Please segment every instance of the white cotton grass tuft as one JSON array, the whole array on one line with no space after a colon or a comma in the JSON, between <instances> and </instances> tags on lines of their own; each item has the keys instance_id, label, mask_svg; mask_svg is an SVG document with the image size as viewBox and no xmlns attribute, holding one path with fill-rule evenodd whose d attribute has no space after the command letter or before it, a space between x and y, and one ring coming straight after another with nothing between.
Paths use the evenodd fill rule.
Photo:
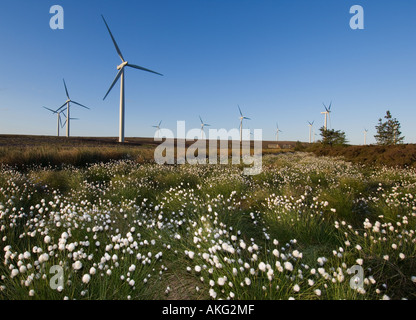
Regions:
<instances>
[{"instance_id":1,"label":"white cotton grass tuft","mask_svg":"<svg viewBox=\"0 0 416 320\"><path fill-rule=\"evenodd\" d=\"M83 274L82 281L84 284L88 284L90 282L91 278L90 274L85 274L84 276Z\"/></svg>"},{"instance_id":2,"label":"white cotton grass tuft","mask_svg":"<svg viewBox=\"0 0 416 320\"><path fill-rule=\"evenodd\" d=\"M78 260L79 261L77 261L72 265L74 270L79 270L83 267L82 262Z\"/></svg>"}]
</instances>

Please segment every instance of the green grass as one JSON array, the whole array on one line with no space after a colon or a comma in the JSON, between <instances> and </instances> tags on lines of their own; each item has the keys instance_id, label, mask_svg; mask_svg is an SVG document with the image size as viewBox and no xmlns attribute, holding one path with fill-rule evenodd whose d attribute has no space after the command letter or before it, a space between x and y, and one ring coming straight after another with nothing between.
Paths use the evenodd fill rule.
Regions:
<instances>
[{"instance_id":1,"label":"green grass","mask_svg":"<svg viewBox=\"0 0 416 320\"><path fill-rule=\"evenodd\" d=\"M416 276L416 201L413 197L416 191L416 172L412 169L386 168L375 169L328 158L317 158L304 153L265 156L263 173L256 176L243 176L241 167L231 165L193 166L161 166L134 160L108 161L85 165L78 165L1 167L0 175L0 299L140 299L274 299L381 299L385 297L415 299L416 286L412 277ZM352 289L349 284L351 277L346 271L359 262L363 265L366 281L363 293ZM63 266L65 282L62 292L51 289L49 282L52 276L49 271L54 264ZM90 273L91 268L97 269L88 283L83 283L83 276ZM83 262L80 271L72 268L75 261ZM46 262L39 257L46 252L49 256ZM66 241L62 241L64 232L69 234ZM29 251L30 257L23 257Z\"/></svg>"}]
</instances>

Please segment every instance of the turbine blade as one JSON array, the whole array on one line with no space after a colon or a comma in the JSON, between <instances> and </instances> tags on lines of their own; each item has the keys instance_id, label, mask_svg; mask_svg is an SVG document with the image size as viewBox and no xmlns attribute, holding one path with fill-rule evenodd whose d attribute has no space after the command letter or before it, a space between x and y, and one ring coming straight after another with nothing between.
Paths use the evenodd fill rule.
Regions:
<instances>
[{"instance_id":1,"label":"turbine blade","mask_svg":"<svg viewBox=\"0 0 416 320\"><path fill-rule=\"evenodd\" d=\"M240 106L238 104L238 108L241 116L243 117L243 116Z\"/></svg>"},{"instance_id":2,"label":"turbine blade","mask_svg":"<svg viewBox=\"0 0 416 320\"><path fill-rule=\"evenodd\" d=\"M107 96L110 92L120 77L124 69L125 68L123 68L119 70L114 80L106 94L104 98L102 99L105 100Z\"/></svg>"},{"instance_id":3,"label":"turbine blade","mask_svg":"<svg viewBox=\"0 0 416 320\"><path fill-rule=\"evenodd\" d=\"M242 119L251 120L251 118L246 117L242 117L244 118Z\"/></svg>"},{"instance_id":4,"label":"turbine blade","mask_svg":"<svg viewBox=\"0 0 416 320\"><path fill-rule=\"evenodd\" d=\"M66 93L68 99L70 100L70 99L67 87L64 78L63 81Z\"/></svg>"},{"instance_id":5,"label":"turbine blade","mask_svg":"<svg viewBox=\"0 0 416 320\"><path fill-rule=\"evenodd\" d=\"M158 126L159 128L162 122L162 120L161 120Z\"/></svg>"},{"instance_id":6,"label":"turbine blade","mask_svg":"<svg viewBox=\"0 0 416 320\"><path fill-rule=\"evenodd\" d=\"M125 62L124 58L116 42L115 38L114 38L112 33L103 15L101 15L104 22L111 37L117 52L123 63L124 62Z\"/></svg>"},{"instance_id":7,"label":"turbine blade","mask_svg":"<svg viewBox=\"0 0 416 320\"><path fill-rule=\"evenodd\" d=\"M56 114L58 112L56 111L55 111L49 108L45 107L42 108L46 108L45 109L52 112Z\"/></svg>"},{"instance_id":8,"label":"turbine blade","mask_svg":"<svg viewBox=\"0 0 416 320\"><path fill-rule=\"evenodd\" d=\"M63 127L62 122L61 116L59 114L59 123L61 127Z\"/></svg>"},{"instance_id":9,"label":"turbine blade","mask_svg":"<svg viewBox=\"0 0 416 320\"><path fill-rule=\"evenodd\" d=\"M127 66L137 69L145 71L156 74L162 76L164 75L157 72L153 71L149 69L143 68L143 67L131 64L127 64Z\"/></svg>"},{"instance_id":10,"label":"turbine blade","mask_svg":"<svg viewBox=\"0 0 416 320\"><path fill-rule=\"evenodd\" d=\"M91 109L77 102L73 101L70 101L73 103L84 108L89 109Z\"/></svg>"},{"instance_id":11,"label":"turbine blade","mask_svg":"<svg viewBox=\"0 0 416 320\"><path fill-rule=\"evenodd\" d=\"M61 107L56 110L58 112L60 112L62 108L66 107L67 103L66 101Z\"/></svg>"},{"instance_id":12,"label":"turbine blade","mask_svg":"<svg viewBox=\"0 0 416 320\"><path fill-rule=\"evenodd\" d=\"M199 118L201 122L201 124L205 124L204 123L202 119L200 115Z\"/></svg>"}]
</instances>

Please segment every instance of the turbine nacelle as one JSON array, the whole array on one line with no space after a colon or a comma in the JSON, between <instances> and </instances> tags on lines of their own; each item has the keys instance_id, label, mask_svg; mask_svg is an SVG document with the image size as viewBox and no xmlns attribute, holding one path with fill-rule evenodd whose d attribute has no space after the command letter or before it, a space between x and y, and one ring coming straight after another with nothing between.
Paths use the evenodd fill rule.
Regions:
<instances>
[{"instance_id":1,"label":"turbine nacelle","mask_svg":"<svg viewBox=\"0 0 416 320\"><path fill-rule=\"evenodd\" d=\"M121 70L122 69L127 65L128 65L128 62L126 61L121 64L117 66L117 70Z\"/></svg>"}]
</instances>

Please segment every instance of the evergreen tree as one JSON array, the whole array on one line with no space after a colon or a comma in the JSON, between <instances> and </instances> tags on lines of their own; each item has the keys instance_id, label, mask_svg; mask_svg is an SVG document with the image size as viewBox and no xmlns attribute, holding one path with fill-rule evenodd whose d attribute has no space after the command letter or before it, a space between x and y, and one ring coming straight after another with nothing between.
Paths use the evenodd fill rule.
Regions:
<instances>
[{"instance_id":1,"label":"evergreen tree","mask_svg":"<svg viewBox=\"0 0 416 320\"><path fill-rule=\"evenodd\" d=\"M374 137L379 145L392 145L396 144L403 143L404 138L401 134L400 128L401 126L399 121L395 118L393 118L390 111L387 111L385 117L385 122L380 118L377 126L376 127L377 133Z\"/></svg>"},{"instance_id":2,"label":"evergreen tree","mask_svg":"<svg viewBox=\"0 0 416 320\"><path fill-rule=\"evenodd\" d=\"M334 129L325 129L325 127L321 127L323 128L320 128L322 139L321 143L325 145L331 145L329 146L338 145L344 145L348 142L346 138L345 132L339 130L335 131Z\"/></svg>"}]
</instances>

